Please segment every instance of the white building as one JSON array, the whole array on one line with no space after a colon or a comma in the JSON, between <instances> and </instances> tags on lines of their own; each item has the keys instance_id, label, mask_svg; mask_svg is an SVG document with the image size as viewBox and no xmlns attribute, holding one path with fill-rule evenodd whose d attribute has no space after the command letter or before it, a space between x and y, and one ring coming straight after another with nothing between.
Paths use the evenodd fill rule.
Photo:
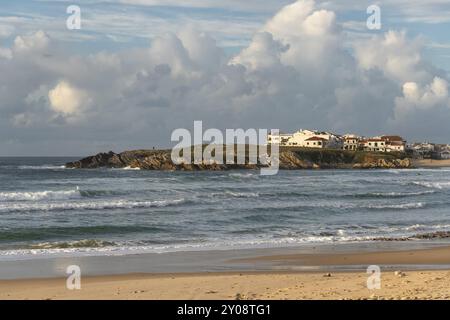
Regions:
<instances>
[{"instance_id":1,"label":"white building","mask_svg":"<svg viewBox=\"0 0 450 320\"><path fill-rule=\"evenodd\" d=\"M343 145L342 149L345 150L355 151L358 150L359 142L361 140L360 137L354 134L347 134L343 136Z\"/></svg>"},{"instance_id":2,"label":"white building","mask_svg":"<svg viewBox=\"0 0 450 320\"><path fill-rule=\"evenodd\" d=\"M364 151L379 152L386 152L386 141L380 138L371 138L369 139L360 141L361 146Z\"/></svg>"},{"instance_id":3,"label":"white building","mask_svg":"<svg viewBox=\"0 0 450 320\"><path fill-rule=\"evenodd\" d=\"M448 150L444 150L446 151L441 151L439 154L440 159L450 159L450 151Z\"/></svg>"},{"instance_id":4,"label":"white building","mask_svg":"<svg viewBox=\"0 0 450 320\"><path fill-rule=\"evenodd\" d=\"M327 146L328 142L329 141L324 138L316 136L313 136L313 137L306 139L303 146L309 148L324 148Z\"/></svg>"},{"instance_id":5,"label":"white building","mask_svg":"<svg viewBox=\"0 0 450 320\"><path fill-rule=\"evenodd\" d=\"M339 136L328 132L324 132L309 130L300 130L292 134L281 134L278 136L273 136L269 134L267 140L268 144L274 143L278 143L282 146L300 147L327 148L335 148L340 149L343 145L343 139Z\"/></svg>"},{"instance_id":6,"label":"white building","mask_svg":"<svg viewBox=\"0 0 450 320\"><path fill-rule=\"evenodd\" d=\"M401 142L392 142L388 144L387 143L386 152L405 152L406 148L405 144Z\"/></svg>"},{"instance_id":7,"label":"white building","mask_svg":"<svg viewBox=\"0 0 450 320\"><path fill-rule=\"evenodd\" d=\"M292 136L292 134L280 133L277 135L268 134L267 140L267 144L278 144L281 146L286 146L289 140Z\"/></svg>"},{"instance_id":8,"label":"white building","mask_svg":"<svg viewBox=\"0 0 450 320\"><path fill-rule=\"evenodd\" d=\"M435 154L436 150L436 145L431 143L425 142L423 143L414 143L408 146L408 149L412 150L414 156L419 157L431 157L434 152Z\"/></svg>"},{"instance_id":9,"label":"white building","mask_svg":"<svg viewBox=\"0 0 450 320\"><path fill-rule=\"evenodd\" d=\"M440 159L450 159L450 145L443 145L442 147L441 145L438 155Z\"/></svg>"},{"instance_id":10,"label":"white building","mask_svg":"<svg viewBox=\"0 0 450 320\"><path fill-rule=\"evenodd\" d=\"M402 137L398 136L381 136L380 138L385 141L386 145L386 152L405 152L406 148L406 142Z\"/></svg>"}]
</instances>

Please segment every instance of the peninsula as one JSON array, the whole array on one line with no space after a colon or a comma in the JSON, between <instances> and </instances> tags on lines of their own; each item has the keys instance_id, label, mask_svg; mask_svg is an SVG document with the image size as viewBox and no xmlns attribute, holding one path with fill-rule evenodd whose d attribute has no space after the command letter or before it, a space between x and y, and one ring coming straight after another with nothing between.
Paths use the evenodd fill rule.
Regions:
<instances>
[{"instance_id":1,"label":"peninsula","mask_svg":"<svg viewBox=\"0 0 450 320\"><path fill-rule=\"evenodd\" d=\"M405 153L388 153L361 151L303 148L287 148L281 147L279 154L280 169L285 170L308 169L373 169L380 168L384 169L393 168L413 168L413 162L407 157ZM255 164L246 162L245 164L214 164L208 163L198 164L186 163L178 165L173 163L171 159L171 150L135 150L116 153L111 151L107 153L102 153L84 158L78 161L71 162L66 164L67 168L85 169L106 168L124 168L150 170L162 170L173 171L177 170L186 171L190 171L207 170L216 171L236 169L257 169L265 166L259 163Z\"/></svg>"}]
</instances>

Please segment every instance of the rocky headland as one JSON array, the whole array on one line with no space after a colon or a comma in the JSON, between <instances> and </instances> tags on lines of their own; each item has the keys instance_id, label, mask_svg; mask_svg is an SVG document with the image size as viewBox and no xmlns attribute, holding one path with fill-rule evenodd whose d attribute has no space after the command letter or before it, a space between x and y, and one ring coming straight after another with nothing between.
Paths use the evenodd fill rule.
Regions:
<instances>
[{"instance_id":1,"label":"rocky headland","mask_svg":"<svg viewBox=\"0 0 450 320\"><path fill-rule=\"evenodd\" d=\"M350 151L323 149L319 150L315 149L299 149L280 149L279 157L280 161L279 166L281 170L314 169L376 169L413 168L412 161L403 154L387 154L356 151ZM107 153L102 153L84 158L78 161L71 162L66 164L67 168L85 169L104 168L131 168L147 170L166 170L170 171L179 170L186 171L209 170L218 171L236 169L256 169L264 167L261 163L253 164L246 162L246 164L214 164L209 163L197 164L190 163L178 164L174 164L171 159L171 150L135 150L119 153L115 153L111 151Z\"/></svg>"}]
</instances>

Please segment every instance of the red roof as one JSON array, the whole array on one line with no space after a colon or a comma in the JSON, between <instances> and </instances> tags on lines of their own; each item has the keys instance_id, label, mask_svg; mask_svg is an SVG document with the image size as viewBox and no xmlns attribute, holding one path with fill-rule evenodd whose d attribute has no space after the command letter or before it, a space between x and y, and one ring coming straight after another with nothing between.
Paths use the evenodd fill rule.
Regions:
<instances>
[{"instance_id":1,"label":"red roof","mask_svg":"<svg viewBox=\"0 0 450 320\"><path fill-rule=\"evenodd\" d=\"M327 139L320 137L315 136L310 138L309 138L304 141L327 141Z\"/></svg>"}]
</instances>

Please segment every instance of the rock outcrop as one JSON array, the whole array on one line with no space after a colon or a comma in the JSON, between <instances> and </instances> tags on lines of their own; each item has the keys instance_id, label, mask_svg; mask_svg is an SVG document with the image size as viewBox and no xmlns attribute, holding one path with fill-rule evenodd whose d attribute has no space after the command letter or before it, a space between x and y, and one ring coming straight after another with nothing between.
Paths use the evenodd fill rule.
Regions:
<instances>
[{"instance_id":1,"label":"rock outcrop","mask_svg":"<svg viewBox=\"0 0 450 320\"><path fill-rule=\"evenodd\" d=\"M368 158L364 159L364 161L360 163L355 163L353 166L354 169L385 169L406 168L411 168L412 166L412 162L411 160L407 158L403 159L384 159L386 158L371 159L369 156Z\"/></svg>"},{"instance_id":2,"label":"rock outcrop","mask_svg":"<svg viewBox=\"0 0 450 320\"><path fill-rule=\"evenodd\" d=\"M389 154L378 154L362 152L353 152L338 150L293 150L285 149L280 151L280 169L285 170L312 169L369 169L412 168L412 163L410 159L399 157ZM171 159L171 150L136 150L134 151L127 151L117 154L111 151L108 153L102 153L73 162L65 164L67 168L89 169L94 168L139 168L145 170L164 170L168 171L179 170L185 171L208 170L217 171L235 169L257 169L265 166L261 164L217 164L213 163L193 164L189 163L181 164L174 164Z\"/></svg>"}]
</instances>

